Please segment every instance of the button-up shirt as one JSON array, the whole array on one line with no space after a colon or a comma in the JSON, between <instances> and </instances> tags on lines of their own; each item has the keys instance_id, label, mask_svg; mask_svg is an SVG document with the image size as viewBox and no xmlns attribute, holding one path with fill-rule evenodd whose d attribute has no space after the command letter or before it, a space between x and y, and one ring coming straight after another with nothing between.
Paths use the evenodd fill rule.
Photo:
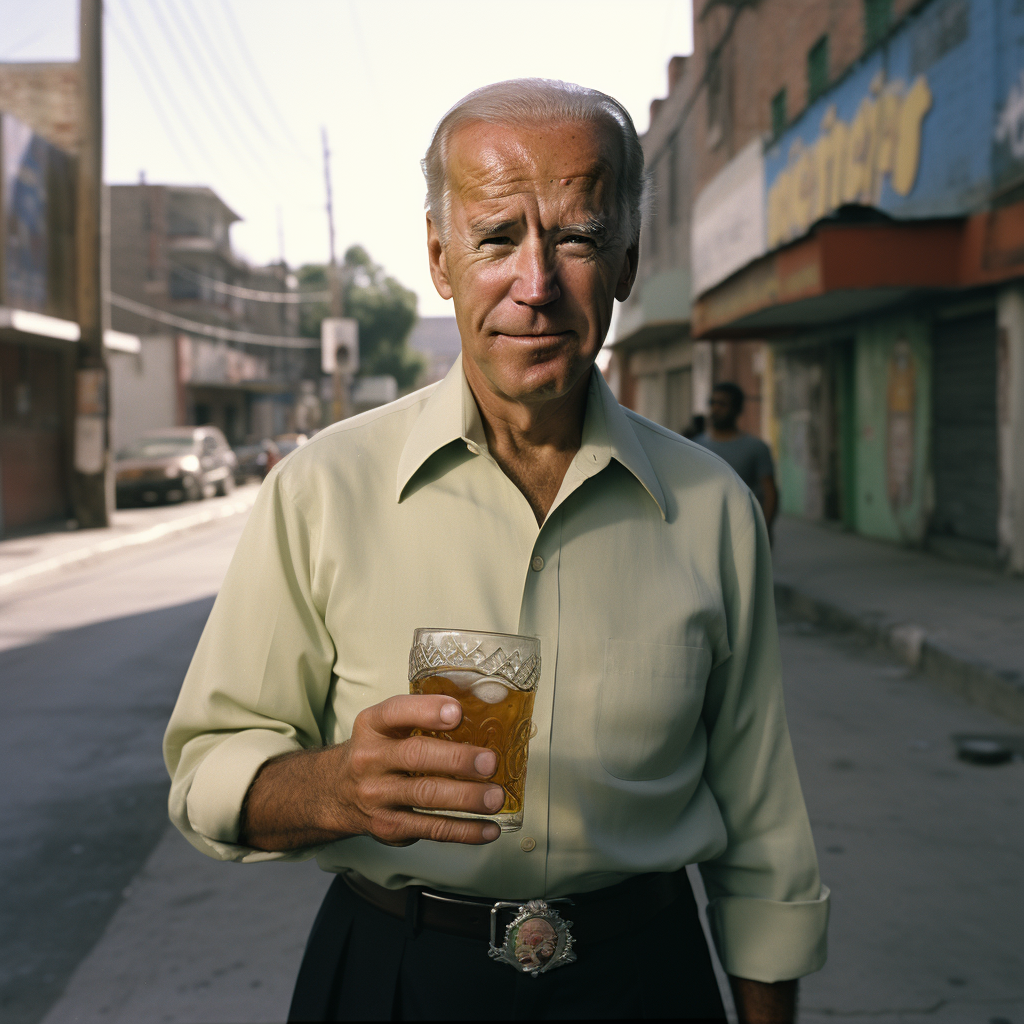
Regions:
<instances>
[{"instance_id":1,"label":"button-up shirt","mask_svg":"<svg viewBox=\"0 0 1024 1024\"><path fill-rule=\"evenodd\" d=\"M480 897L530 899L590 891L644 872L665 872L699 862L710 901L709 919L726 971L762 982L797 977L824 964L827 907L785 721L768 539L757 503L732 471L712 453L621 407L596 369L591 375L581 445L541 526L524 496L493 460L460 359L442 383L326 429L276 467L263 483L183 685L165 737L172 819L194 846L217 859L249 861L315 856L327 872L352 868L384 887L419 885ZM427 625L539 636L542 662L529 747L524 828L483 847L425 842L394 849L362 836L292 853L267 853L237 844L242 801L260 765L278 754L345 741L360 710L408 690L407 665L413 630Z\"/></svg>"}]
</instances>

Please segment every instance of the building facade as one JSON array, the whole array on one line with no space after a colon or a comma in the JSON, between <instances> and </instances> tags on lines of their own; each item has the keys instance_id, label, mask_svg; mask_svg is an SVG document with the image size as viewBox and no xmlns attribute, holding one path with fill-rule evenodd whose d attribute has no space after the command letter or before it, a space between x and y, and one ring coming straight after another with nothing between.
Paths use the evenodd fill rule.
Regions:
<instances>
[{"instance_id":1,"label":"building facade","mask_svg":"<svg viewBox=\"0 0 1024 1024\"><path fill-rule=\"evenodd\" d=\"M320 382L320 342L299 337L298 305L286 298L298 285L284 264L255 269L236 256L231 249L230 227L240 218L208 187L141 183L109 186L111 319L115 329L140 336L141 350L135 357L111 361L114 447L127 443L144 429L177 424L212 424L220 427L233 444L293 430L303 381Z\"/></svg>"},{"instance_id":2,"label":"building facade","mask_svg":"<svg viewBox=\"0 0 1024 1024\"><path fill-rule=\"evenodd\" d=\"M74 374L79 327L76 321L74 212L76 179L73 155L48 141L21 118L0 111L0 369L0 536L72 514L70 501Z\"/></svg>"},{"instance_id":3,"label":"building facade","mask_svg":"<svg viewBox=\"0 0 1024 1024\"><path fill-rule=\"evenodd\" d=\"M718 41L724 124L740 117L763 123L758 138L726 160L694 198L692 335L715 342L765 340L765 421L777 454L782 510L816 520L834 520L861 534L1024 570L1024 19L1024 10L1012 0L943 0L848 3L766 0L709 13L703 30Z\"/></svg>"}]
</instances>

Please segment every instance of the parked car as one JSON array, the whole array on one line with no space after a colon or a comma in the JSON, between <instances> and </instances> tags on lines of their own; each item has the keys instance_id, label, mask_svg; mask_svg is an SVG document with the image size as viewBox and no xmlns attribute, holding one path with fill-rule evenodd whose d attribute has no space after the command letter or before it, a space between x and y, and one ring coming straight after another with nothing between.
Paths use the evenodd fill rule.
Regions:
<instances>
[{"instance_id":1,"label":"parked car","mask_svg":"<svg viewBox=\"0 0 1024 1024\"><path fill-rule=\"evenodd\" d=\"M236 484L242 484L251 478L256 477L261 479L267 475L267 449L268 441L238 446L234 448L236 459L234 477Z\"/></svg>"},{"instance_id":2,"label":"parked car","mask_svg":"<svg viewBox=\"0 0 1024 1024\"><path fill-rule=\"evenodd\" d=\"M202 500L210 491L222 496L233 490L236 458L221 431L214 426L168 428L150 431L117 453L115 464L117 505L137 503L153 504L162 501Z\"/></svg>"}]
</instances>

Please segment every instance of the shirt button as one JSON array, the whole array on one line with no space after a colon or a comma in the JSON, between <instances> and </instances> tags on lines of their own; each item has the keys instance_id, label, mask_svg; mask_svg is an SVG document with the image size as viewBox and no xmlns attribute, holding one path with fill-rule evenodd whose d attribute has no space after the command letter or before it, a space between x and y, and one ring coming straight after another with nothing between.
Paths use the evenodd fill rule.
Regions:
<instances>
[{"instance_id":1,"label":"shirt button","mask_svg":"<svg viewBox=\"0 0 1024 1024\"><path fill-rule=\"evenodd\" d=\"M471 442L467 442L467 447L470 452L474 454L480 454L480 449L475 443Z\"/></svg>"},{"instance_id":2,"label":"shirt button","mask_svg":"<svg viewBox=\"0 0 1024 1024\"><path fill-rule=\"evenodd\" d=\"M532 557L531 566L533 570L538 572L542 570L545 564L544 559L539 555Z\"/></svg>"},{"instance_id":3,"label":"shirt button","mask_svg":"<svg viewBox=\"0 0 1024 1024\"><path fill-rule=\"evenodd\" d=\"M533 851L537 845L535 839L528 837L522 839L520 845L522 850L527 853Z\"/></svg>"}]
</instances>

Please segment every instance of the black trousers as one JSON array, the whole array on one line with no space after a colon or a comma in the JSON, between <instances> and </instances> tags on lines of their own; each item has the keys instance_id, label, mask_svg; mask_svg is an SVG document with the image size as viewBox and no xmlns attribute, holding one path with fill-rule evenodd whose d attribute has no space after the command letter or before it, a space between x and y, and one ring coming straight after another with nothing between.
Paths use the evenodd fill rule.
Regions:
<instances>
[{"instance_id":1,"label":"black trousers","mask_svg":"<svg viewBox=\"0 0 1024 1024\"><path fill-rule=\"evenodd\" d=\"M573 932L578 960L534 978L488 958L487 942L412 926L377 909L354 893L339 875L331 885L315 921L299 973L289 1015L289 1022L368 1020L460 1020L685 1019L725 1023L725 1013L692 893L688 889L671 905L634 928L627 922L609 920L600 937Z\"/></svg>"}]
</instances>

